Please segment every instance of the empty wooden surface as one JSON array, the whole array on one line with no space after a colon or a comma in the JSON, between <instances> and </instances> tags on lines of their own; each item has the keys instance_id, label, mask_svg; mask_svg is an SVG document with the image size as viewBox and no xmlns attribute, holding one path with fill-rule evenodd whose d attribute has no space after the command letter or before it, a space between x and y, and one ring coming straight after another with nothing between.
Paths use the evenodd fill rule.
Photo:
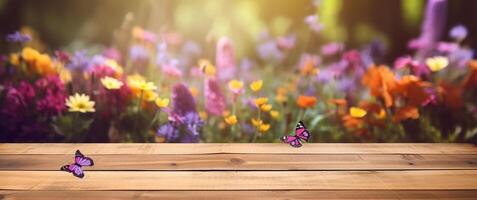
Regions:
<instances>
[{"instance_id":1,"label":"empty wooden surface","mask_svg":"<svg viewBox=\"0 0 477 200\"><path fill-rule=\"evenodd\" d=\"M471 144L306 144L301 148L295 149L283 144L0 144L0 199L213 199L344 199L477 199L477 147ZM59 170L61 166L72 162L74 153L77 149L95 160L95 167L85 167L85 179L80 179Z\"/></svg>"}]
</instances>

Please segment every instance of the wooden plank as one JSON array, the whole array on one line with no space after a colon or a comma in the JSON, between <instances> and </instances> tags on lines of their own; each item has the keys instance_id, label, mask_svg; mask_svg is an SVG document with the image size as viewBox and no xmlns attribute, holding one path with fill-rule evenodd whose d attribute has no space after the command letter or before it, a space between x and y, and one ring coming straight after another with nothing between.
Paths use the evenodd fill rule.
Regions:
<instances>
[{"instance_id":1,"label":"wooden plank","mask_svg":"<svg viewBox=\"0 0 477 200\"><path fill-rule=\"evenodd\" d=\"M258 153L265 154L477 154L477 149L475 145L469 144L441 143L421 143L417 144L413 143L369 143L365 144L347 143L322 143L306 144L301 148L292 148L285 144L271 143L265 143L261 144L253 143L243 143L225 144L219 143L213 144L209 143L193 144L133 144L129 143L113 144L109 143L103 144L87 144L83 143L79 144L74 143L70 144L60 144L56 143L52 144L25 143L21 144L4 143L0 145L0 154L71 154L78 149L87 154L187 154L210 154L225 153L254 154Z\"/></svg>"},{"instance_id":2,"label":"wooden plank","mask_svg":"<svg viewBox=\"0 0 477 200\"><path fill-rule=\"evenodd\" d=\"M105 200L154 199L183 200L221 200L225 199L232 200L301 200L328 199L411 199L422 200L437 199L442 200L446 199L459 200L465 200L476 199L477 195L477 190L451 191L410 191L404 190L378 191L374 190L364 191L335 190L331 191L234 191L142 191L10 191L0 190L0 199L11 200L21 200L25 199L32 200L83 200L98 199Z\"/></svg>"},{"instance_id":3,"label":"wooden plank","mask_svg":"<svg viewBox=\"0 0 477 200\"><path fill-rule=\"evenodd\" d=\"M279 154L209 154L187 155L165 155L155 154L153 155L89 155L95 160L95 166L90 168L85 168L85 170L404 170L447 169L477 169L477 154L465 155L377 155L373 154L369 155L358 155L354 154L348 155L341 154L333 155L325 155ZM61 166L72 162L73 155L31 155L4 155L0 156L0 170L14 171L19 170L58 170Z\"/></svg>"},{"instance_id":4,"label":"wooden plank","mask_svg":"<svg viewBox=\"0 0 477 200\"><path fill-rule=\"evenodd\" d=\"M477 190L477 170L425 170L423 171L285 171L253 171L249 172L241 171L237 172L231 171L179 172L181 171L167 172L160 171L152 172L124 171L87 171L85 179L79 179L65 172L57 171L0 171L0 190Z\"/></svg>"}]
</instances>

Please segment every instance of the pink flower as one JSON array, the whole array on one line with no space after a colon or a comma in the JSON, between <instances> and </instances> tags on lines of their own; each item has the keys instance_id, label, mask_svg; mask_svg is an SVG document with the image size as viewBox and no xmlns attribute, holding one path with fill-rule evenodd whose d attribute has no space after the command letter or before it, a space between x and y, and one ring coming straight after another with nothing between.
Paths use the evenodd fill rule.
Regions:
<instances>
[{"instance_id":1,"label":"pink flower","mask_svg":"<svg viewBox=\"0 0 477 200\"><path fill-rule=\"evenodd\" d=\"M205 80L205 89L204 93L205 97L205 107L208 113L213 114L211 115L221 116L224 111L226 106L225 99L225 98L219 84L216 79L211 78L209 78Z\"/></svg>"},{"instance_id":2,"label":"pink flower","mask_svg":"<svg viewBox=\"0 0 477 200\"><path fill-rule=\"evenodd\" d=\"M216 51L216 65L218 72L219 78L223 80L226 80L230 79L233 75L235 71L235 65L236 67L235 60L234 49L232 44L230 40L224 37L218 40Z\"/></svg>"},{"instance_id":3,"label":"pink flower","mask_svg":"<svg viewBox=\"0 0 477 200\"><path fill-rule=\"evenodd\" d=\"M276 43L277 41L277 46L282 49L286 49L289 50L294 48L296 44L296 36L294 35L288 35L290 36L286 36L278 37Z\"/></svg>"},{"instance_id":4,"label":"pink flower","mask_svg":"<svg viewBox=\"0 0 477 200\"><path fill-rule=\"evenodd\" d=\"M112 59L118 62L121 62L122 56L121 57L121 53L118 49L111 47L112 48L107 48L103 50L102 54L104 57Z\"/></svg>"},{"instance_id":5,"label":"pink flower","mask_svg":"<svg viewBox=\"0 0 477 200\"><path fill-rule=\"evenodd\" d=\"M168 76L169 76L173 77L178 78L182 77L182 71L181 71L173 64L166 64L162 65L162 72L166 74Z\"/></svg>"}]
</instances>

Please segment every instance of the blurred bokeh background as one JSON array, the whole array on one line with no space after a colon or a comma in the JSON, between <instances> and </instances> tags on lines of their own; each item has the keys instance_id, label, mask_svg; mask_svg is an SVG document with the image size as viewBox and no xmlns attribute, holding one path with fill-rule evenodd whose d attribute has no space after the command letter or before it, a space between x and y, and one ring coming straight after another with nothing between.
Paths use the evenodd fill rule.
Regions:
<instances>
[{"instance_id":1,"label":"blurred bokeh background","mask_svg":"<svg viewBox=\"0 0 477 200\"><path fill-rule=\"evenodd\" d=\"M116 32L129 16L132 23L155 32L172 30L182 34L181 37L193 40L203 46L215 46L206 44L221 36L229 36L235 42L237 58L255 55L255 42L265 28L271 35L283 35L290 31L296 33L299 40L298 44L318 45L331 41L343 41L349 48L358 47L379 38L386 46L386 60L394 58L407 50L406 43L419 34L426 0L322 0L319 7L314 7L312 0L229 0L203 0L199 1L181 0L49 0L0 0L0 35L4 36L22 28L29 28L36 33L45 50L63 48L75 49L93 45L111 45ZM446 16L446 30L457 24L464 24L468 29L470 34L465 43L472 47L476 47L477 22L475 16L477 1L467 0L453 0L448 2ZM305 16L319 12L320 21L325 27L318 37L310 38L308 29L302 23ZM6 40L0 40L0 51L4 54L7 50Z\"/></svg>"}]
</instances>

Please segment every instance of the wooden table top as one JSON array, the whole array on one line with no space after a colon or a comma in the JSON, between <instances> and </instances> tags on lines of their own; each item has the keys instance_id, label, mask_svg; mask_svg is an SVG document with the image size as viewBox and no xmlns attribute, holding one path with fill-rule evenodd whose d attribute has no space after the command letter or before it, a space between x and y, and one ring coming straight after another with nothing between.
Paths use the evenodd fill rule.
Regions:
<instances>
[{"instance_id":1,"label":"wooden table top","mask_svg":"<svg viewBox=\"0 0 477 200\"><path fill-rule=\"evenodd\" d=\"M29 144L0 144L0 199L192 199L209 199L213 200L232 199L248 200L291 199L295 200L324 199L477 199L477 147L471 144L417 144L413 143L397 144L306 144L301 148L292 148L284 144ZM94 167L84 167L85 177L80 179L58 169L62 166L72 162L74 152L78 149L87 156L93 158L95 163Z\"/></svg>"}]
</instances>

